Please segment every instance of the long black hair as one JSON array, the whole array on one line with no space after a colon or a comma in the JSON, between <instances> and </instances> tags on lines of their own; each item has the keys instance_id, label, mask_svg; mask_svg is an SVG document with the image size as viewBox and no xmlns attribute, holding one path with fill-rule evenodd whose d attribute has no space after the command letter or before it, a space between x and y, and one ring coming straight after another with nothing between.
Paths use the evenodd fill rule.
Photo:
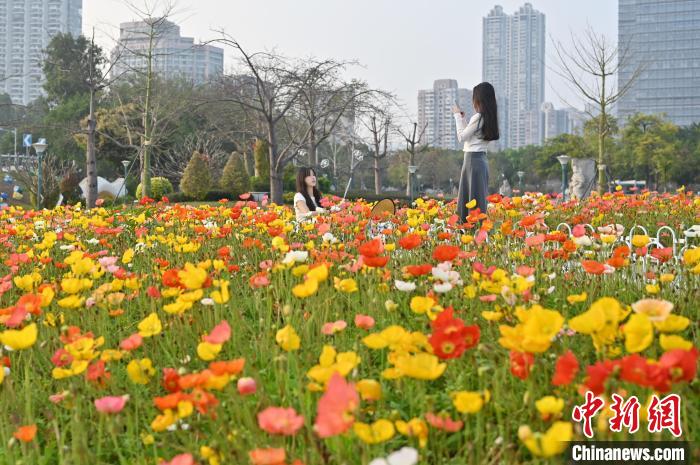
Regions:
<instances>
[{"instance_id":1,"label":"long black hair","mask_svg":"<svg viewBox=\"0 0 700 465\"><path fill-rule=\"evenodd\" d=\"M488 82L482 82L473 88L473 104L476 111L480 114L482 139L488 141L498 140L500 136L498 124L497 104L496 100L494 87Z\"/></svg>"},{"instance_id":2,"label":"long black hair","mask_svg":"<svg viewBox=\"0 0 700 465\"><path fill-rule=\"evenodd\" d=\"M305 178L313 173L315 175L313 168L307 167L300 167L297 173L296 182L296 190L303 195L307 206L310 211L316 211L316 205L320 206L321 196L320 192L316 186L313 187L313 194L316 204L315 206L308 194L308 188L305 181Z\"/></svg>"}]
</instances>

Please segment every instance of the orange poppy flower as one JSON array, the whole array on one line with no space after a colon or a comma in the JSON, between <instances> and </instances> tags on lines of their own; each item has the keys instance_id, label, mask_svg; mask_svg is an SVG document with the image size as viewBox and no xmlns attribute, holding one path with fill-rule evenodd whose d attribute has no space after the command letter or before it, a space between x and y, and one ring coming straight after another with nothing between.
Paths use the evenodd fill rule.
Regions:
<instances>
[{"instance_id":1,"label":"orange poppy flower","mask_svg":"<svg viewBox=\"0 0 700 465\"><path fill-rule=\"evenodd\" d=\"M268 448L264 449L255 449L249 452L250 459L253 465L284 465L286 460L286 453L284 449L280 448Z\"/></svg>"},{"instance_id":2,"label":"orange poppy flower","mask_svg":"<svg viewBox=\"0 0 700 465\"><path fill-rule=\"evenodd\" d=\"M215 361L210 363L209 368L215 376L220 376L225 374L232 375L236 375L241 372L245 365L245 359L243 358L233 360L229 361Z\"/></svg>"},{"instance_id":3,"label":"orange poppy flower","mask_svg":"<svg viewBox=\"0 0 700 465\"><path fill-rule=\"evenodd\" d=\"M605 270L605 266L601 263L593 260L583 260L581 263L585 271L590 274L598 275L602 274Z\"/></svg>"},{"instance_id":4,"label":"orange poppy flower","mask_svg":"<svg viewBox=\"0 0 700 465\"><path fill-rule=\"evenodd\" d=\"M36 434L37 430L36 423L31 425L27 425L19 427L13 434L14 437L22 442L31 442L34 438Z\"/></svg>"}]
</instances>

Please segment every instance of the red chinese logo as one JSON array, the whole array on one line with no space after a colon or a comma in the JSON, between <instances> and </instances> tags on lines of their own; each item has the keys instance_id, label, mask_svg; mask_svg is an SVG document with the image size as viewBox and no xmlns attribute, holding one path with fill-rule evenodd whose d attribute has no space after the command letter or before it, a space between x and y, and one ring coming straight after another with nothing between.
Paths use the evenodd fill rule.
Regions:
<instances>
[{"instance_id":1,"label":"red chinese logo","mask_svg":"<svg viewBox=\"0 0 700 465\"><path fill-rule=\"evenodd\" d=\"M592 422L592 417L602 409L604 405L604 401L600 398L596 396L591 392L587 390L586 395L586 402L580 406L579 405L575 406L572 415L572 419L577 422L583 421L583 432L586 437L591 438L593 437Z\"/></svg>"},{"instance_id":2,"label":"red chinese logo","mask_svg":"<svg viewBox=\"0 0 700 465\"><path fill-rule=\"evenodd\" d=\"M661 399L656 395L651 396L651 402L647 410L648 423L647 428L650 433L655 433L667 430L677 437L681 437L682 431L680 418L681 398L676 394L671 394ZM612 394L612 403L610 407L614 415L609 421L610 430L614 432L621 432L624 426L630 434L639 431L639 414L641 404L635 395L626 400L617 394ZM585 396L585 403L575 406L572 412L572 419L577 422L581 422L584 435L589 438L593 438L592 418L604 408L605 403L603 399L596 396L588 390Z\"/></svg>"},{"instance_id":3,"label":"red chinese logo","mask_svg":"<svg viewBox=\"0 0 700 465\"><path fill-rule=\"evenodd\" d=\"M652 433L661 431L667 429L676 437L680 437L682 433L680 418L681 397L676 394L671 394L659 400L658 396L654 395L648 409L648 431Z\"/></svg>"}]
</instances>

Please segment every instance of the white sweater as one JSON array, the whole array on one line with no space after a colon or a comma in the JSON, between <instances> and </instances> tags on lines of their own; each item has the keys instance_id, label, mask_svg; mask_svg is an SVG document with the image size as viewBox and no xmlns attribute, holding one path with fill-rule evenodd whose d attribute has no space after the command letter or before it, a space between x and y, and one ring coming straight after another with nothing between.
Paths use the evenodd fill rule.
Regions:
<instances>
[{"instance_id":1,"label":"white sweater","mask_svg":"<svg viewBox=\"0 0 700 465\"><path fill-rule=\"evenodd\" d=\"M489 141L483 140L481 132L481 117L480 113L475 113L467 123L465 116L460 113L453 113L456 121L458 142L464 142L463 152L486 152Z\"/></svg>"}]
</instances>

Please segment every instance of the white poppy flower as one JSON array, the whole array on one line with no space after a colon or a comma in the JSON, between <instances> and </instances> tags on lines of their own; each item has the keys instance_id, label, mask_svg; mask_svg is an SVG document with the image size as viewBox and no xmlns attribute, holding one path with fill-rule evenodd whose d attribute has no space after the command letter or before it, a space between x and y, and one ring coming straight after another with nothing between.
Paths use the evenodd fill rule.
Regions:
<instances>
[{"instance_id":1,"label":"white poppy flower","mask_svg":"<svg viewBox=\"0 0 700 465\"><path fill-rule=\"evenodd\" d=\"M576 245L581 246L588 247L592 245L592 241L589 236L583 235L585 236L575 237L574 236L573 241Z\"/></svg>"},{"instance_id":2,"label":"white poppy flower","mask_svg":"<svg viewBox=\"0 0 700 465\"><path fill-rule=\"evenodd\" d=\"M416 287L415 283L398 280L395 280L395 286L397 290L404 292L410 292L415 291Z\"/></svg>"},{"instance_id":3,"label":"white poppy flower","mask_svg":"<svg viewBox=\"0 0 700 465\"><path fill-rule=\"evenodd\" d=\"M292 264L296 262L305 262L308 258L308 251L301 251L296 250L292 251L288 251L285 257L282 262L283 264L288 265Z\"/></svg>"},{"instance_id":4,"label":"white poppy flower","mask_svg":"<svg viewBox=\"0 0 700 465\"><path fill-rule=\"evenodd\" d=\"M201 304L207 306L211 306L215 304L214 300L211 298L202 298L200 302Z\"/></svg>"},{"instance_id":5,"label":"white poppy flower","mask_svg":"<svg viewBox=\"0 0 700 465\"><path fill-rule=\"evenodd\" d=\"M371 461L368 465L415 465L418 461L419 456L417 449L410 447L403 447L403 448L390 454L390 455L385 458L378 458Z\"/></svg>"},{"instance_id":6,"label":"white poppy flower","mask_svg":"<svg viewBox=\"0 0 700 465\"><path fill-rule=\"evenodd\" d=\"M433 286L433 290L438 293L445 293L450 291L454 287L449 282L445 282L443 283L435 283Z\"/></svg>"}]
</instances>

